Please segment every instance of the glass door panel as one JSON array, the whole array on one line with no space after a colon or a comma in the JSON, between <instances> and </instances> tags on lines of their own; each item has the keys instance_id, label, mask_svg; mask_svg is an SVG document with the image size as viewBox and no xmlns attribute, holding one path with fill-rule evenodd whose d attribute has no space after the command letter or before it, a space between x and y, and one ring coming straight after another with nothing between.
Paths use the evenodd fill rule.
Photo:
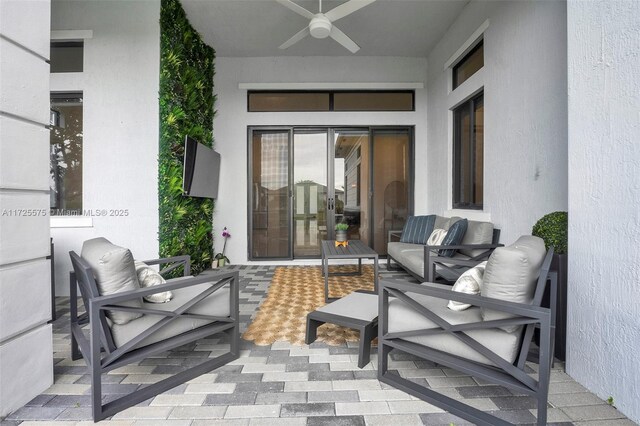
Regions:
<instances>
[{"instance_id":1,"label":"glass door panel","mask_svg":"<svg viewBox=\"0 0 640 426\"><path fill-rule=\"evenodd\" d=\"M289 159L289 146L290 130L262 130L252 132L250 159L251 175L251 258L291 258L290 243L290 228Z\"/></svg>"},{"instance_id":2,"label":"glass door panel","mask_svg":"<svg viewBox=\"0 0 640 426\"><path fill-rule=\"evenodd\" d=\"M373 130L373 205L373 249L381 255L387 255L387 236L389 230L401 230L406 220L409 208L409 151L411 134L407 131Z\"/></svg>"},{"instance_id":3,"label":"glass door panel","mask_svg":"<svg viewBox=\"0 0 640 426\"><path fill-rule=\"evenodd\" d=\"M333 199L335 223L343 222L349 224L348 238L362 240L365 244L370 245L370 234L369 221L370 217L369 198L370 177L369 130L336 130L334 134L333 165L334 170Z\"/></svg>"},{"instance_id":4,"label":"glass door panel","mask_svg":"<svg viewBox=\"0 0 640 426\"><path fill-rule=\"evenodd\" d=\"M293 233L294 245L293 249L294 257L317 257L321 255L321 241L327 238L327 200L328 196L327 185L327 151L328 133L325 129L318 131L306 131L294 132L293 145L293 176L294 188Z\"/></svg>"}]
</instances>

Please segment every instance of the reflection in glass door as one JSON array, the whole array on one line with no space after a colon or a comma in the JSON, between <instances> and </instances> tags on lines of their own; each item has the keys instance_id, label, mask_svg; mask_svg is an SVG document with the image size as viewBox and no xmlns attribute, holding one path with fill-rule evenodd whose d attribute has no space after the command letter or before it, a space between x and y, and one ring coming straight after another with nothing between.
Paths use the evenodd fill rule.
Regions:
<instances>
[{"instance_id":1,"label":"reflection in glass door","mask_svg":"<svg viewBox=\"0 0 640 426\"><path fill-rule=\"evenodd\" d=\"M328 135L326 130L313 131L302 130L294 132L293 145L293 180L294 184L293 197L293 233L294 245L293 249L294 257L318 257L321 253L320 242L328 237L327 232L327 201L328 197L327 184L327 149Z\"/></svg>"},{"instance_id":2,"label":"reflection in glass door","mask_svg":"<svg viewBox=\"0 0 640 426\"><path fill-rule=\"evenodd\" d=\"M359 239L368 245L370 240L369 236L370 232L369 221L370 217L369 198L369 164L370 160L369 151L369 130L335 130L334 135L334 153L333 157L334 173L333 196L335 208L335 223L343 222L349 224L348 239Z\"/></svg>"},{"instance_id":3,"label":"reflection in glass door","mask_svg":"<svg viewBox=\"0 0 640 426\"><path fill-rule=\"evenodd\" d=\"M373 198L373 249L381 255L387 255L387 236L389 230L401 230L406 220L409 209L409 151L411 136L408 130L399 130L374 129L372 133L373 143L373 184L372 188Z\"/></svg>"},{"instance_id":4,"label":"reflection in glass door","mask_svg":"<svg viewBox=\"0 0 640 426\"><path fill-rule=\"evenodd\" d=\"M289 174L289 130L260 130L253 132L250 146L251 186L250 192L251 198L251 251L251 258L290 258L290 219Z\"/></svg>"}]
</instances>

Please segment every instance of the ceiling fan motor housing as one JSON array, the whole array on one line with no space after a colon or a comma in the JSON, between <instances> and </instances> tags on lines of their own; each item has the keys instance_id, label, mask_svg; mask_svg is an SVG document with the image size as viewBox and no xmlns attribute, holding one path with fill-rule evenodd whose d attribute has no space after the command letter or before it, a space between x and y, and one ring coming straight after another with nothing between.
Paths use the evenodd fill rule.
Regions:
<instances>
[{"instance_id":1,"label":"ceiling fan motor housing","mask_svg":"<svg viewBox=\"0 0 640 426\"><path fill-rule=\"evenodd\" d=\"M310 34L315 38L320 39L325 38L329 36L332 28L332 24L330 20L323 14L316 14L314 18L310 21L309 26Z\"/></svg>"}]
</instances>

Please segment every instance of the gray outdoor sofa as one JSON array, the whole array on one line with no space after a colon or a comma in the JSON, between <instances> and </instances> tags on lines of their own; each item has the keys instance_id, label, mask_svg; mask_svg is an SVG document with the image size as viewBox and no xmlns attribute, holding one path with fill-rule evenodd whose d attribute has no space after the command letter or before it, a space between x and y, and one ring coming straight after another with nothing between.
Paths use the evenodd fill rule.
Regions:
<instances>
[{"instance_id":1,"label":"gray outdoor sofa","mask_svg":"<svg viewBox=\"0 0 640 426\"><path fill-rule=\"evenodd\" d=\"M392 350L399 350L495 384L507 387L523 394L535 396L537 400L537 425L546 425L548 389L555 331L557 280L556 273L549 270L554 248L545 253L544 242L538 237L524 236L510 246L496 249L487 263L479 296L455 291L447 285L428 283L417 284L399 281L381 281L379 293L378 350L378 374L379 380L411 394L476 424L485 425L508 425L505 421L398 375L387 367L389 354ZM539 368L537 379L524 370L535 326L540 329ZM540 307L542 297L548 282L550 282L551 308ZM468 309L458 312L447 307L450 300L471 305Z\"/></svg>"},{"instance_id":2,"label":"gray outdoor sofa","mask_svg":"<svg viewBox=\"0 0 640 426\"><path fill-rule=\"evenodd\" d=\"M215 272L202 274L196 277L190 276L190 257L183 256L145 261L147 265L165 266L159 271L161 275L182 268L183 276L150 287L140 288L130 251L112 244L102 237L84 242L82 256L70 251L73 270L70 274L71 353L73 361L83 357L91 373L92 418L96 422L234 360L239 357L239 272ZM101 375L110 371L200 339L221 333L229 348L227 352L160 381L103 404ZM149 303L142 298L160 294L171 291L174 297L166 303ZM79 287L86 312L78 313L77 287ZM113 289L116 285L121 287L112 294L102 295L107 287Z\"/></svg>"},{"instance_id":3,"label":"gray outdoor sofa","mask_svg":"<svg viewBox=\"0 0 640 426\"><path fill-rule=\"evenodd\" d=\"M398 241L402 238L403 230L393 230L388 232L387 261L387 269L390 270L392 261L404 269L419 281L433 282L437 280L441 280L451 283L455 282L464 271L488 259L495 248L500 247L500 231L490 222L486 222L469 220L466 231L460 243L455 245L448 245L430 246L426 244L429 234L424 239L424 244L410 243ZM434 229L449 230L454 223L463 218L457 217L448 218L433 214L434 220L432 229L427 229L427 235ZM440 253L446 250L456 251L452 256L444 256Z\"/></svg>"}]
</instances>

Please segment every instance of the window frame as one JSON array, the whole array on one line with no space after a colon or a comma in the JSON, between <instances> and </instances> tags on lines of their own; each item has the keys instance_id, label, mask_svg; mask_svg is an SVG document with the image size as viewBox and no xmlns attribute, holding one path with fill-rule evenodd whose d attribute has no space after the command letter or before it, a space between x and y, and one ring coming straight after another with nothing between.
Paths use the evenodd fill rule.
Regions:
<instances>
[{"instance_id":1,"label":"window frame","mask_svg":"<svg viewBox=\"0 0 640 426\"><path fill-rule=\"evenodd\" d=\"M53 91L49 93L50 107L51 114L54 112L52 105L54 101L63 101L78 100L82 105L83 114L82 121L82 140L81 144L82 150L82 167L84 167L84 91L80 90L71 90L67 91ZM60 218L70 218L83 217L85 211L84 188L84 170L82 170L81 175L82 189L81 202L81 206L77 213L57 214L51 214L55 211L57 212L71 210L61 207L49 207L50 215L51 217ZM54 123L51 123L49 127L49 132L52 132L55 127ZM51 144L51 138L49 142ZM49 164L51 165L51 159Z\"/></svg>"},{"instance_id":2,"label":"window frame","mask_svg":"<svg viewBox=\"0 0 640 426\"><path fill-rule=\"evenodd\" d=\"M483 202L479 203L475 202L461 202L461 169L461 139L462 135L459 114L459 112L468 107L470 120L469 130L470 134L470 170L467 184L474 189L476 182L475 178L476 172L476 147L475 128L476 120L475 107L480 99L484 106L484 90L481 90L452 110L453 116L453 168L452 209L479 210L483 210L484 194L484 184L483 187ZM483 155L483 170L484 168L484 153Z\"/></svg>"},{"instance_id":3,"label":"window frame","mask_svg":"<svg viewBox=\"0 0 640 426\"><path fill-rule=\"evenodd\" d=\"M247 90L247 112L254 113L277 113L300 112L310 112L314 113L323 112L415 112L416 105L415 90L410 90L405 90ZM270 94L293 93L324 94L329 94L329 102L328 109L324 110L286 110L256 111L250 109L250 99L252 94ZM411 94L411 109L355 109L349 110L335 109L334 104L334 95L337 93L347 93L370 94L380 93L401 94Z\"/></svg>"}]
</instances>

